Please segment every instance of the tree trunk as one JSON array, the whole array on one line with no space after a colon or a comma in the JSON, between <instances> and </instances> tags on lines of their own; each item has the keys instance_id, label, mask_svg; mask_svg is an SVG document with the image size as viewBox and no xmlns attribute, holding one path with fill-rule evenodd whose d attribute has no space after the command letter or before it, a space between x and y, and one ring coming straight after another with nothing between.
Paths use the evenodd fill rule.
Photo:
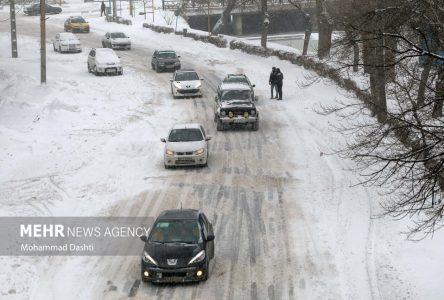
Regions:
<instances>
[{"instance_id":1,"label":"tree trunk","mask_svg":"<svg viewBox=\"0 0 444 300\"><path fill-rule=\"evenodd\" d=\"M220 17L214 26L211 33L213 35L218 35L225 27L228 23L229 18L232 11L235 7L237 2L237 0L229 0L226 7L225 8Z\"/></svg>"},{"instance_id":2,"label":"tree trunk","mask_svg":"<svg viewBox=\"0 0 444 300\"><path fill-rule=\"evenodd\" d=\"M430 74L432 66L432 60L430 57L426 56L423 69L421 73L420 83L419 83L417 99L417 106L421 108L424 104L425 100L425 93L427 84Z\"/></svg>"},{"instance_id":3,"label":"tree trunk","mask_svg":"<svg viewBox=\"0 0 444 300\"><path fill-rule=\"evenodd\" d=\"M304 22L305 32L303 50L302 55L307 55L308 51L308 48L312 31L312 26L311 17L309 13L304 12Z\"/></svg>"},{"instance_id":4,"label":"tree trunk","mask_svg":"<svg viewBox=\"0 0 444 300\"><path fill-rule=\"evenodd\" d=\"M438 118L442 117L444 98L444 67L440 65L438 72L438 76L436 81L435 92L435 101L432 115L434 118Z\"/></svg>"},{"instance_id":5,"label":"tree trunk","mask_svg":"<svg viewBox=\"0 0 444 300\"><path fill-rule=\"evenodd\" d=\"M268 12L267 0L261 0L261 4L262 20L261 42L261 46L264 48L267 48L268 29L270 21L269 19Z\"/></svg>"},{"instance_id":6,"label":"tree trunk","mask_svg":"<svg viewBox=\"0 0 444 300\"><path fill-rule=\"evenodd\" d=\"M318 43L318 55L319 59L327 58L330 56L331 44L331 38L333 27L333 23L332 25L331 19L327 11L325 0L316 0L316 11L318 19L319 40Z\"/></svg>"}]
</instances>

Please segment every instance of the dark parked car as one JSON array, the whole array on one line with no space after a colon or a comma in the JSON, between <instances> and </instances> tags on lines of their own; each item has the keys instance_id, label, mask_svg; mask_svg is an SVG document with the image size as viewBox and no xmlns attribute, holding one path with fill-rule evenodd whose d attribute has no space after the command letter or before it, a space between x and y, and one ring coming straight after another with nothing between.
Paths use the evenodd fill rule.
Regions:
<instances>
[{"instance_id":1,"label":"dark parked car","mask_svg":"<svg viewBox=\"0 0 444 300\"><path fill-rule=\"evenodd\" d=\"M24 13L29 15L32 16L39 15L40 13L40 5L39 3L28 6L24 9ZM60 7L56 7L46 4L46 14L58 14L62 12L62 10Z\"/></svg>"},{"instance_id":2,"label":"dark parked car","mask_svg":"<svg viewBox=\"0 0 444 300\"><path fill-rule=\"evenodd\" d=\"M151 64L152 69L154 70L155 69L158 73L165 70L178 70L181 68L181 64L179 58L181 57L176 55L175 51L168 50L164 51L160 51L156 50L153 54Z\"/></svg>"},{"instance_id":3,"label":"dark parked car","mask_svg":"<svg viewBox=\"0 0 444 300\"><path fill-rule=\"evenodd\" d=\"M210 261L214 256L214 236L212 224L208 220L204 213L193 209L182 209L178 210L167 210L162 212L154 223L148 237L142 236L141 238L145 243L141 264L141 277L143 282L196 282L208 280L209 274L209 265Z\"/></svg>"},{"instance_id":4,"label":"dark parked car","mask_svg":"<svg viewBox=\"0 0 444 300\"><path fill-rule=\"evenodd\" d=\"M214 120L217 124L217 131L222 131L233 125L243 124L244 125L251 125L251 129L254 131L258 131L259 121L259 114L254 104L253 94L250 87L248 85L236 83L222 83L218 88L215 98L214 113Z\"/></svg>"},{"instance_id":5,"label":"dark parked car","mask_svg":"<svg viewBox=\"0 0 444 300\"><path fill-rule=\"evenodd\" d=\"M223 80L222 83L235 83L244 84L250 87L252 94L254 100L257 101L257 99L254 94L254 89L255 85L251 83L248 77L244 74L227 74Z\"/></svg>"}]
</instances>

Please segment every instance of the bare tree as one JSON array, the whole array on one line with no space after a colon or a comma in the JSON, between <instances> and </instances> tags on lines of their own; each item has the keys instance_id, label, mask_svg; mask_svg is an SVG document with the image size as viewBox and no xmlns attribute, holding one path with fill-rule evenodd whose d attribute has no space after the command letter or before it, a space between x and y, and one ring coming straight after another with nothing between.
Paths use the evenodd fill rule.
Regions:
<instances>
[{"instance_id":1,"label":"bare tree","mask_svg":"<svg viewBox=\"0 0 444 300\"><path fill-rule=\"evenodd\" d=\"M288 0L288 2L298 9L302 14L304 19L304 41L302 55L307 55L308 49L309 44L313 26L312 22L312 18L309 12L302 7L301 3L296 0Z\"/></svg>"}]
</instances>

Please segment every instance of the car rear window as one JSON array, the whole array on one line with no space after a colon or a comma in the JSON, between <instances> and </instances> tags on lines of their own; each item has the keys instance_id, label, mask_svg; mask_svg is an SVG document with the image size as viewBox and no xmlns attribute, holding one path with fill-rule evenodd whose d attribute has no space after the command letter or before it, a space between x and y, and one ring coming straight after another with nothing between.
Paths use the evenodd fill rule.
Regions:
<instances>
[{"instance_id":1,"label":"car rear window","mask_svg":"<svg viewBox=\"0 0 444 300\"><path fill-rule=\"evenodd\" d=\"M248 83L247 79L243 76L228 76L230 77L226 77L223 81L225 83L243 83L248 84Z\"/></svg>"},{"instance_id":2,"label":"car rear window","mask_svg":"<svg viewBox=\"0 0 444 300\"><path fill-rule=\"evenodd\" d=\"M199 77L196 72L179 72L177 73L176 74L175 81L190 81L199 80Z\"/></svg>"},{"instance_id":3,"label":"car rear window","mask_svg":"<svg viewBox=\"0 0 444 300\"><path fill-rule=\"evenodd\" d=\"M184 142L201 141L203 140L203 136L201 131L198 129L173 129L170 133L168 140L170 142Z\"/></svg>"}]
</instances>

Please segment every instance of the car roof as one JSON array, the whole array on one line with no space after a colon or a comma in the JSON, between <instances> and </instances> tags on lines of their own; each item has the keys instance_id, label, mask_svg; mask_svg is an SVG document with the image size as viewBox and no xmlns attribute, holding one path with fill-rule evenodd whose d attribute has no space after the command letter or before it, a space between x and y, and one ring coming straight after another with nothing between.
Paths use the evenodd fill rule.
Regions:
<instances>
[{"instance_id":1,"label":"car roof","mask_svg":"<svg viewBox=\"0 0 444 300\"><path fill-rule=\"evenodd\" d=\"M220 89L223 90L249 90L251 89L249 85L247 83L233 82L223 82L222 84L221 82Z\"/></svg>"},{"instance_id":2,"label":"car roof","mask_svg":"<svg viewBox=\"0 0 444 300\"><path fill-rule=\"evenodd\" d=\"M157 50L157 52L162 53L173 53L171 52L175 53L175 51L173 50Z\"/></svg>"},{"instance_id":3,"label":"car roof","mask_svg":"<svg viewBox=\"0 0 444 300\"><path fill-rule=\"evenodd\" d=\"M115 51L111 49L107 48L96 48L96 50L95 48L96 52L101 53L115 53Z\"/></svg>"},{"instance_id":4,"label":"car roof","mask_svg":"<svg viewBox=\"0 0 444 300\"><path fill-rule=\"evenodd\" d=\"M179 69L181 70L177 70L176 73L182 73L191 72L195 72L195 73L197 72L193 69Z\"/></svg>"},{"instance_id":5,"label":"car roof","mask_svg":"<svg viewBox=\"0 0 444 300\"><path fill-rule=\"evenodd\" d=\"M174 125L172 129L200 129L200 124L196 123L187 123L185 124L178 124Z\"/></svg>"},{"instance_id":6,"label":"car roof","mask_svg":"<svg viewBox=\"0 0 444 300\"><path fill-rule=\"evenodd\" d=\"M194 209L174 209L172 210L166 210L161 212L157 219L159 220L174 219L196 219L196 221L199 217L199 211Z\"/></svg>"},{"instance_id":7,"label":"car roof","mask_svg":"<svg viewBox=\"0 0 444 300\"><path fill-rule=\"evenodd\" d=\"M76 18L80 18L84 19L84 17L80 15L76 15L74 16L70 16L69 18L71 19Z\"/></svg>"},{"instance_id":8,"label":"car roof","mask_svg":"<svg viewBox=\"0 0 444 300\"><path fill-rule=\"evenodd\" d=\"M224 77L226 78L235 77L242 77L246 78L247 76L244 74L228 74Z\"/></svg>"}]
</instances>

